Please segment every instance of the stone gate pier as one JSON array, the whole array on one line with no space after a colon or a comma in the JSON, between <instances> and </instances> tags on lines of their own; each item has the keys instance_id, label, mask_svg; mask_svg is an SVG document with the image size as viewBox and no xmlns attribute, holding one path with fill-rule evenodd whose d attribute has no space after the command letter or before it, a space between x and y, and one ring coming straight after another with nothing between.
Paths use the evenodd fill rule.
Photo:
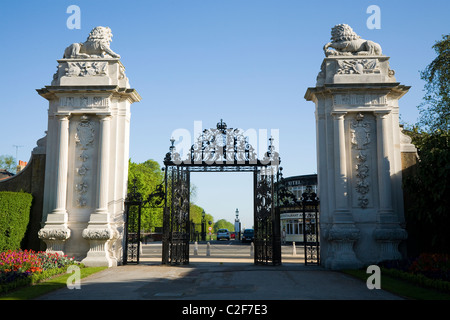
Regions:
<instances>
[{"instance_id":1,"label":"stone gate pier","mask_svg":"<svg viewBox=\"0 0 450 320\"><path fill-rule=\"evenodd\" d=\"M404 227L404 216L401 171L401 150L408 147L403 145L409 139L402 139L403 134L399 127L399 100L410 89L396 81L393 70L389 67L389 57L382 54L380 45L371 41L362 39L347 25L336 25L332 30L332 41L324 46L325 57L317 78L316 86L306 90L305 99L315 103L317 139L318 178L321 205L320 238L321 248L321 260L325 267L333 269L352 268L387 260L400 258L399 243L407 237Z\"/></svg>"},{"instance_id":2,"label":"stone gate pier","mask_svg":"<svg viewBox=\"0 0 450 320\"><path fill-rule=\"evenodd\" d=\"M45 181L43 211L43 227L37 235L46 243L48 250L73 256L89 266L113 266L122 260L123 203L126 193L128 172L130 105L141 100L137 91L131 88L119 55L110 50L111 30L106 27L96 27L91 32L86 42L73 44L65 50L63 59L58 60L57 70L50 85L38 90L39 94L49 101Z\"/></svg>"}]
</instances>

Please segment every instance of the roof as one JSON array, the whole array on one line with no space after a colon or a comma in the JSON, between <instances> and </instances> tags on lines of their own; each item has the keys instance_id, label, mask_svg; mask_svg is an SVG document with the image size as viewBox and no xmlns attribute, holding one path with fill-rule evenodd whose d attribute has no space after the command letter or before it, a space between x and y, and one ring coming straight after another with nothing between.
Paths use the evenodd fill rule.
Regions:
<instances>
[{"instance_id":1,"label":"roof","mask_svg":"<svg viewBox=\"0 0 450 320\"><path fill-rule=\"evenodd\" d=\"M4 169L0 169L0 180L3 180L11 177L15 175L15 174L8 171Z\"/></svg>"}]
</instances>

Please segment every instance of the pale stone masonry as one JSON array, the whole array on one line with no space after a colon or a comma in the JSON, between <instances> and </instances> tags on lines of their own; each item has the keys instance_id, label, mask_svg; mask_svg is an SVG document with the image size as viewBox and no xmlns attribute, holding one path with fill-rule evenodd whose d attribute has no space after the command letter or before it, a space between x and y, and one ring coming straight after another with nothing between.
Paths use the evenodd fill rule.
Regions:
<instances>
[{"instance_id":1,"label":"pale stone masonry","mask_svg":"<svg viewBox=\"0 0 450 320\"><path fill-rule=\"evenodd\" d=\"M109 28L98 27L93 29L87 41L82 44L73 44L66 49L63 59L59 60L57 70L50 86L37 90L40 95L49 101L45 183L43 213L43 227L39 232L39 237L46 243L48 251L53 251L73 256L89 266L114 266L121 262L122 256L123 224L123 209L127 186L129 145L130 105L141 100L138 93L130 87L124 68L117 55L109 49L109 42L112 36Z\"/></svg>"},{"instance_id":2,"label":"pale stone masonry","mask_svg":"<svg viewBox=\"0 0 450 320\"><path fill-rule=\"evenodd\" d=\"M325 55L315 87L306 89L305 99L314 102L316 106L318 177L319 195L321 202L320 237L322 265L331 269L355 268L387 260L401 258L398 246L407 236L404 226L404 210L403 206L401 149L408 149L401 140L402 133L399 127L399 108L398 101L410 88L397 82L389 65L389 58L381 54L381 46L373 42L360 39L348 25L338 25L332 29L332 42L324 46Z\"/></svg>"}]
</instances>

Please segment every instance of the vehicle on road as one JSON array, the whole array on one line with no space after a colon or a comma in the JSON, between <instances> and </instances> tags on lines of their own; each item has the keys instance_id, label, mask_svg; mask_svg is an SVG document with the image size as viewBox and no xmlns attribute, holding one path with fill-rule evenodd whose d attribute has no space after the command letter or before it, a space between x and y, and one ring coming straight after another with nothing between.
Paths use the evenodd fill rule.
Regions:
<instances>
[{"instance_id":1,"label":"vehicle on road","mask_svg":"<svg viewBox=\"0 0 450 320\"><path fill-rule=\"evenodd\" d=\"M242 235L242 240L240 240L244 243L245 242L253 242L254 240L254 229L245 229Z\"/></svg>"},{"instance_id":2,"label":"vehicle on road","mask_svg":"<svg viewBox=\"0 0 450 320\"><path fill-rule=\"evenodd\" d=\"M219 229L217 233L217 240L226 239L226 240L230 240L230 231L229 233L228 229Z\"/></svg>"}]
</instances>

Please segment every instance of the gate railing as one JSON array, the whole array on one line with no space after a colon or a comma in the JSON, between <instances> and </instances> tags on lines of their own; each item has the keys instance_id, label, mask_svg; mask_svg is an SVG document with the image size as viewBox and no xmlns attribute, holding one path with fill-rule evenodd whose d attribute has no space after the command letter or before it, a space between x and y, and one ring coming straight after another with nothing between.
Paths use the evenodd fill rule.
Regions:
<instances>
[{"instance_id":1,"label":"gate railing","mask_svg":"<svg viewBox=\"0 0 450 320\"><path fill-rule=\"evenodd\" d=\"M320 265L320 242L319 213L319 207L320 201L316 194L310 189L303 193L301 198L297 199L295 195L287 189L283 182L283 178L279 178L279 183L277 184L278 190L277 194L278 198L277 204L280 211L297 212L301 212L302 227L303 235L302 241L300 243L304 249L304 257L305 265Z\"/></svg>"},{"instance_id":2,"label":"gate railing","mask_svg":"<svg viewBox=\"0 0 450 320\"><path fill-rule=\"evenodd\" d=\"M146 200L143 199L142 194L137 191L137 185L136 187L137 180L133 179L133 185L124 202L125 208L124 212L125 212L124 238L123 259L123 264L139 264L141 248L141 218L142 208L147 206L155 208L159 208L162 206L164 197L163 184L158 185L154 192L151 193Z\"/></svg>"}]
</instances>

